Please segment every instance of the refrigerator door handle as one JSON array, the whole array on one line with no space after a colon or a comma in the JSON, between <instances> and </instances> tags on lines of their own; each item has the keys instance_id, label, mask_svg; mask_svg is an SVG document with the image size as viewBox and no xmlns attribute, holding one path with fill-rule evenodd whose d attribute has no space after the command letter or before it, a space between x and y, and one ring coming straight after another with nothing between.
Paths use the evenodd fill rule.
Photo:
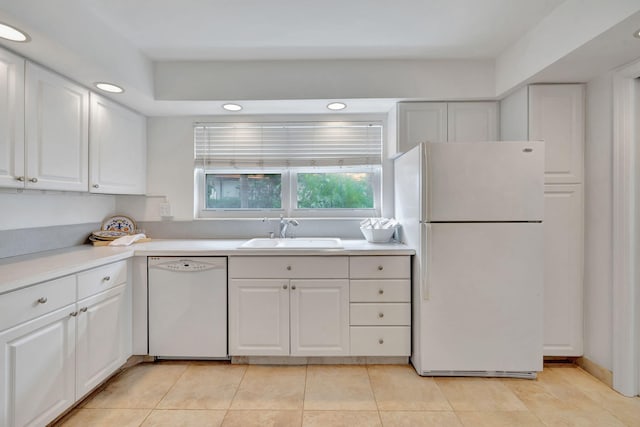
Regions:
<instances>
[{"instance_id":1,"label":"refrigerator door handle","mask_svg":"<svg viewBox=\"0 0 640 427\"><path fill-rule=\"evenodd\" d=\"M429 281L431 262L431 239L430 237L431 227L430 223L421 222L421 226L420 229L422 246L421 251L421 261L420 259L421 268L420 275L421 281L420 285L422 290L422 300L429 300L429 293L430 289L429 285Z\"/></svg>"}]
</instances>

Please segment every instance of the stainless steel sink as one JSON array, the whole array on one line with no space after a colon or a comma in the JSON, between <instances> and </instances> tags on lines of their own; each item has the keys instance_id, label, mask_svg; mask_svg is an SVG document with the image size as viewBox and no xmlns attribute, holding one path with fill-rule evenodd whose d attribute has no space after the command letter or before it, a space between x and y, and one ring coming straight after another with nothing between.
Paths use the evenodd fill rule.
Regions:
<instances>
[{"instance_id":1,"label":"stainless steel sink","mask_svg":"<svg viewBox=\"0 0 640 427\"><path fill-rule=\"evenodd\" d=\"M254 238L242 244L239 248L242 249L339 249L343 248L341 240L338 238L289 238L285 239L279 238Z\"/></svg>"}]
</instances>

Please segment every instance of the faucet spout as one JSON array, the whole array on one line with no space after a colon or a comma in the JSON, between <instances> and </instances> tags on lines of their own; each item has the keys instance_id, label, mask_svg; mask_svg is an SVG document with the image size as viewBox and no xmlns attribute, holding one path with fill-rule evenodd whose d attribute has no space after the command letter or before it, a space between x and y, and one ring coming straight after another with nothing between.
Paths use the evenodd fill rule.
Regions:
<instances>
[{"instance_id":1,"label":"faucet spout","mask_svg":"<svg viewBox=\"0 0 640 427\"><path fill-rule=\"evenodd\" d=\"M284 218L281 214L280 218L279 235L280 238L286 238L286 233L289 225L298 226L300 222L295 219L290 219Z\"/></svg>"}]
</instances>

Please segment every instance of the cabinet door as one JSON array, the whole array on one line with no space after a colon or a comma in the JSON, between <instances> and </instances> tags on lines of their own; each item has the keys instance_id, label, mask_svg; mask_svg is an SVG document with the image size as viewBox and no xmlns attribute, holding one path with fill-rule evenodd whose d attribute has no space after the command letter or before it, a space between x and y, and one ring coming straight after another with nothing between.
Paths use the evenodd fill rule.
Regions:
<instances>
[{"instance_id":1,"label":"cabinet door","mask_svg":"<svg viewBox=\"0 0 640 427\"><path fill-rule=\"evenodd\" d=\"M24 68L25 60L7 51L0 49L0 187L8 187L19 188L24 187Z\"/></svg>"},{"instance_id":2,"label":"cabinet door","mask_svg":"<svg viewBox=\"0 0 640 427\"><path fill-rule=\"evenodd\" d=\"M128 356L127 352L128 324L126 293L127 284L121 285L102 293L85 299L78 302L76 362L76 394L77 400L81 398L125 363Z\"/></svg>"},{"instance_id":3,"label":"cabinet door","mask_svg":"<svg viewBox=\"0 0 640 427\"><path fill-rule=\"evenodd\" d=\"M447 104L434 102L407 102L398 104L398 141L397 151L400 153L405 152L422 142L445 142L447 139Z\"/></svg>"},{"instance_id":4,"label":"cabinet door","mask_svg":"<svg viewBox=\"0 0 640 427\"><path fill-rule=\"evenodd\" d=\"M455 102L447 104L448 140L453 142L462 141L496 141L498 138L498 106L497 102Z\"/></svg>"},{"instance_id":5,"label":"cabinet door","mask_svg":"<svg viewBox=\"0 0 640 427\"><path fill-rule=\"evenodd\" d=\"M27 63L26 74L25 124L26 134L26 188L74 191L88 191L88 128L89 94L86 89L58 75L31 63Z\"/></svg>"},{"instance_id":6,"label":"cabinet door","mask_svg":"<svg viewBox=\"0 0 640 427\"><path fill-rule=\"evenodd\" d=\"M8 427L27 426L43 426L54 419L75 402L74 383L75 351L75 318L69 315L76 313L73 304L3 332L0 336L0 368L2 372L0 388L0 425Z\"/></svg>"},{"instance_id":7,"label":"cabinet door","mask_svg":"<svg viewBox=\"0 0 640 427\"><path fill-rule=\"evenodd\" d=\"M564 84L560 85L533 85L529 87L529 138L533 140L545 140L545 182L550 183L581 183L583 179L584 151L584 86L577 84Z\"/></svg>"},{"instance_id":8,"label":"cabinet door","mask_svg":"<svg viewBox=\"0 0 640 427\"><path fill-rule=\"evenodd\" d=\"M229 355L289 355L289 280L283 279L230 279L229 284Z\"/></svg>"},{"instance_id":9,"label":"cabinet door","mask_svg":"<svg viewBox=\"0 0 640 427\"><path fill-rule=\"evenodd\" d=\"M582 185L545 185L544 236L545 240L544 331L544 356L581 356L583 352L583 201Z\"/></svg>"},{"instance_id":10,"label":"cabinet door","mask_svg":"<svg viewBox=\"0 0 640 427\"><path fill-rule=\"evenodd\" d=\"M337 356L349 354L349 280L291 280L291 354L298 356Z\"/></svg>"},{"instance_id":11,"label":"cabinet door","mask_svg":"<svg viewBox=\"0 0 640 427\"><path fill-rule=\"evenodd\" d=\"M144 194L146 189L146 118L111 101L91 92L90 151L90 191L96 193L123 194Z\"/></svg>"}]
</instances>

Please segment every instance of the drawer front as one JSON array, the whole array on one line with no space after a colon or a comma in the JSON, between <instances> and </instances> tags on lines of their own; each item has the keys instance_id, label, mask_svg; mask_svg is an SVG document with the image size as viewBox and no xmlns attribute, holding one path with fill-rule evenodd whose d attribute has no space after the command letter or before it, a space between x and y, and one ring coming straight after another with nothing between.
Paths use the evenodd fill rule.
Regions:
<instances>
[{"instance_id":1,"label":"drawer front","mask_svg":"<svg viewBox=\"0 0 640 427\"><path fill-rule=\"evenodd\" d=\"M268 256L249 256L247 257L229 257L229 277L232 278L313 278L317 279L332 278L348 278L348 257L336 256L296 256L290 257Z\"/></svg>"},{"instance_id":2,"label":"drawer front","mask_svg":"<svg viewBox=\"0 0 640 427\"><path fill-rule=\"evenodd\" d=\"M353 326L409 326L411 323L411 308L409 303L350 303L350 324Z\"/></svg>"},{"instance_id":3,"label":"drawer front","mask_svg":"<svg viewBox=\"0 0 640 427\"><path fill-rule=\"evenodd\" d=\"M350 259L350 278L357 279L365 279L410 278L410 256L352 256Z\"/></svg>"},{"instance_id":4,"label":"drawer front","mask_svg":"<svg viewBox=\"0 0 640 427\"><path fill-rule=\"evenodd\" d=\"M410 356L411 347L411 340L410 327L406 326L381 326L377 327L371 326L351 326L350 331L351 356Z\"/></svg>"},{"instance_id":5,"label":"drawer front","mask_svg":"<svg viewBox=\"0 0 640 427\"><path fill-rule=\"evenodd\" d=\"M411 302L411 284L409 279L393 280L386 279L384 280L350 280L350 302Z\"/></svg>"},{"instance_id":6,"label":"drawer front","mask_svg":"<svg viewBox=\"0 0 640 427\"><path fill-rule=\"evenodd\" d=\"M76 279L75 275L71 275L8 293L0 296L0 330L6 329L35 318L75 302L76 298Z\"/></svg>"},{"instance_id":7,"label":"drawer front","mask_svg":"<svg viewBox=\"0 0 640 427\"><path fill-rule=\"evenodd\" d=\"M95 294L106 290L126 282L127 280L127 261L121 261L96 268L78 274L78 300Z\"/></svg>"}]
</instances>

